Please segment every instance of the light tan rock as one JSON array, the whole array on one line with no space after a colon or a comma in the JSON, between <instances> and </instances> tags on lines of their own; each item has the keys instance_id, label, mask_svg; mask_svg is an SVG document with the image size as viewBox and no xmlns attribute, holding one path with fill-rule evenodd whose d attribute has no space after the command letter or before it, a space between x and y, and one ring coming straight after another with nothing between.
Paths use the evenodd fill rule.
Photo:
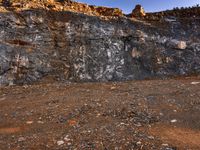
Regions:
<instances>
[{"instance_id":1,"label":"light tan rock","mask_svg":"<svg viewBox=\"0 0 200 150\"><path fill-rule=\"evenodd\" d=\"M134 10L132 11L131 16L134 17L142 17L146 16L146 14L143 7L140 5L136 5Z\"/></svg>"}]
</instances>

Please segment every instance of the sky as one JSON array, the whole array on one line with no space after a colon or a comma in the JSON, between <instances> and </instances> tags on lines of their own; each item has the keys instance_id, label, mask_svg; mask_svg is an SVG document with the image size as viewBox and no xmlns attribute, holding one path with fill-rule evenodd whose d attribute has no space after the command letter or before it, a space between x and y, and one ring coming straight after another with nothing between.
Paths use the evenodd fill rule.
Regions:
<instances>
[{"instance_id":1,"label":"sky","mask_svg":"<svg viewBox=\"0 0 200 150\"><path fill-rule=\"evenodd\" d=\"M122 9L124 13L130 13L135 6L137 4L141 4L144 8L146 12L153 12L160 11L168 9L173 9L174 7L193 6L197 4L200 4L200 0L76 0L76 1L85 3L93 5L101 6L116 7Z\"/></svg>"}]
</instances>

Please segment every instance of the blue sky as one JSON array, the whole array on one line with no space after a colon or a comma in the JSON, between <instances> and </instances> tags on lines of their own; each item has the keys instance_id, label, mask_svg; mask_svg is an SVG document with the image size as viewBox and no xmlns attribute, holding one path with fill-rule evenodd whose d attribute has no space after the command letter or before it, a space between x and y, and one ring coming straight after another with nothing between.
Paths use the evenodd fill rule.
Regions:
<instances>
[{"instance_id":1,"label":"blue sky","mask_svg":"<svg viewBox=\"0 0 200 150\"><path fill-rule=\"evenodd\" d=\"M76 0L76 1L85 3L95 5L101 6L116 7L121 8L124 12L125 13L130 13L135 6L137 4L141 4L144 8L146 12L152 12L164 10L169 9L171 9L175 7L190 6L197 5L195 4L200 4L200 0Z\"/></svg>"}]
</instances>

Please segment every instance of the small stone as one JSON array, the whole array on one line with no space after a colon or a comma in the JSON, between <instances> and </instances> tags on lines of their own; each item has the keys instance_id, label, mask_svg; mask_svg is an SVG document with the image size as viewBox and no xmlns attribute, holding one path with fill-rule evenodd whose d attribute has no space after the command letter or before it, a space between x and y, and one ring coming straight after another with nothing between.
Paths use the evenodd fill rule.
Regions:
<instances>
[{"instance_id":1,"label":"small stone","mask_svg":"<svg viewBox=\"0 0 200 150\"><path fill-rule=\"evenodd\" d=\"M140 145L143 143L140 141L139 141L135 144Z\"/></svg>"},{"instance_id":2,"label":"small stone","mask_svg":"<svg viewBox=\"0 0 200 150\"><path fill-rule=\"evenodd\" d=\"M18 140L18 142L26 141L25 140L25 138L24 137L20 137Z\"/></svg>"},{"instance_id":3,"label":"small stone","mask_svg":"<svg viewBox=\"0 0 200 150\"><path fill-rule=\"evenodd\" d=\"M68 142L70 143L67 143L68 146L72 145L72 143Z\"/></svg>"},{"instance_id":4,"label":"small stone","mask_svg":"<svg viewBox=\"0 0 200 150\"><path fill-rule=\"evenodd\" d=\"M152 139L153 141L154 137L152 136L148 136L148 139Z\"/></svg>"},{"instance_id":5,"label":"small stone","mask_svg":"<svg viewBox=\"0 0 200 150\"><path fill-rule=\"evenodd\" d=\"M99 113L95 116L98 117L102 115Z\"/></svg>"},{"instance_id":6,"label":"small stone","mask_svg":"<svg viewBox=\"0 0 200 150\"><path fill-rule=\"evenodd\" d=\"M187 45L185 41L181 41L174 39L170 41L170 45L175 48L178 49L183 50L187 48Z\"/></svg>"},{"instance_id":7,"label":"small stone","mask_svg":"<svg viewBox=\"0 0 200 150\"><path fill-rule=\"evenodd\" d=\"M109 88L112 90L116 89L116 87L112 86L114 87Z\"/></svg>"},{"instance_id":8,"label":"small stone","mask_svg":"<svg viewBox=\"0 0 200 150\"><path fill-rule=\"evenodd\" d=\"M163 65L163 62L161 58L157 58L157 64L161 65L162 63Z\"/></svg>"},{"instance_id":9,"label":"small stone","mask_svg":"<svg viewBox=\"0 0 200 150\"><path fill-rule=\"evenodd\" d=\"M165 115L163 113L159 113L161 117L162 116Z\"/></svg>"},{"instance_id":10,"label":"small stone","mask_svg":"<svg viewBox=\"0 0 200 150\"><path fill-rule=\"evenodd\" d=\"M133 125L137 126L135 127L139 127L143 126L139 123Z\"/></svg>"},{"instance_id":11,"label":"small stone","mask_svg":"<svg viewBox=\"0 0 200 150\"><path fill-rule=\"evenodd\" d=\"M32 121L27 121L26 124L32 124L34 122Z\"/></svg>"},{"instance_id":12,"label":"small stone","mask_svg":"<svg viewBox=\"0 0 200 150\"><path fill-rule=\"evenodd\" d=\"M66 135L64 138L64 140L68 142L68 141L72 140L69 138L69 135Z\"/></svg>"},{"instance_id":13,"label":"small stone","mask_svg":"<svg viewBox=\"0 0 200 150\"><path fill-rule=\"evenodd\" d=\"M178 46L179 49L186 49L187 46L185 41L180 41L177 46Z\"/></svg>"},{"instance_id":14,"label":"small stone","mask_svg":"<svg viewBox=\"0 0 200 150\"><path fill-rule=\"evenodd\" d=\"M120 125L125 125L125 123L123 122L121 122Z\"/></svg>"},{"instance_id":15,"label":"small stone","mask_svg":"<svg viewBox=\"0 0 200 150\"><path fill-rule=\"evenodd\" d=\"M170 145L164 143L164 144L161 145L165 147L166 147Z\"/></svg>"},{"instance_id":16,"label":"small stone","mask_svg":"<svg viewBox=\"0 0 200 150\"><path fill-rule=\"evenodd\" d=\"M64 144L64 141L60 140L61 141L57 141L57 145L59 146Z\"/></svg>"},{"instance_id":17,"label":"small stone","mask_svg":"<svg viewBox=\"0 0 200 150\"><path fill-rule=\"evenodd\" d=\"M178 120L174 119L169 122L173 123L178 122L176 121Z\"/></svg>"},{"instance_id":18,"label":"small stone","mask_svg":"<svg viewBox=\"0 0 200 150\"><path fill-rule=\"evenodd\" d=\"M191 82L192 85L195 85L200 84L200 82Z\"/></svg>"},{"instance_id":19,"label":"small stone","mask_svg":"<svg viewBox=\"0 0 200 150\"><path fill-rule=\"evenodd\" d=\"M44 124L44 122L42 121L37 121L38 124Z\"/></svg>"},{"instance_id":20,"label":"small stone","mask_svg":"<svg viewBox=\"0 0 200 150\"><path fill-rule=\"evenodd\" d=\"M23 88L27 89L28 87L28 85L24 85Z\"/></svg>"}]
</instances>

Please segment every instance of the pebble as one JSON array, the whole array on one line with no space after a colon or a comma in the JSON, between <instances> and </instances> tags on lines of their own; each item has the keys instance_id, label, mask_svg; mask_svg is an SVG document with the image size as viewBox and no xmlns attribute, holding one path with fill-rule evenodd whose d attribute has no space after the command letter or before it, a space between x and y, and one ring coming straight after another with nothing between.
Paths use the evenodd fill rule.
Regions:
<instances>
[{"instance_id":1,"label":"pebble","mask_svg":"<svg viewBox=\"0 0 200 150\"><path fill-rule=\"evenodd\" d=\"M148 139L152 139L153 141L154 137L152 136L148 136Z\"/></svg>"},{"instance_id":2,"label":"pebble","mask_svg":"<svg viewBox=\"0 0 200 150\"><path fill-rule=\"evenodd\" d=\"M174 119L169 122L173 123L178 122L176 121L178 120Z\"/></svg>"},{"instance_id":3,"label":"pebble","mask_svg":"<svg viewBox=\"0 0 200 150\"><path fill-rule=\"evenodd\" d=\"M64 138L64 140L68 142L68 141L72 140L69 138L69 135L66 135Z\"/></svg>"},{"instance_id":4,"label":"pebble","mask_svg":"<svg viewBox=\"0 0 200 150\"><path fill-rule=\"evenodd\" d=\"M140 141L139 141L135 144L140 145L143 143Z\"/></svg>"},{"instance_id":5,"label":"pebble","mask_svg":"<svg viewBox=\"0 0 200 150\"><path fill-rule=\"evenodd\" d=\"M200 82L191 82L192 85L195 85L200 84Z\"/></svg>"},{"instance_id":6,"label":"pebble","mask_svg":"<svg viewBox=\"0 0 200 150\"><path fill-rule=\"evenodd\" d=\"M57 145L59 146L64 144L64 141L60 140L61 141L57 141Z\"/></svg>"},{"instance_id":7,"label":"pebble","mask_svg":"<svg viewBox=\"0 0 200 150\"><path fill-rule=\"evenodd\" d=\"M165 114L161 113L160 112L160 116L163 116Z\"/></svg>"},{"instance_id":8,"label":"pebble","mask_svg":"<svg viewBox=\"0 0 200 150\"><path fill-rule=\"evenodd\" d=\"M38 124L44 124L44 122L42 121L37 121Z\"/></svg>"},{"instance_id":9,"label":"pebble","mask_svg":"<svg viewBox=\"0 0 200 150\"><path fill-rule=\"evenodd\" d=\"M70 143L67 143L68 146L72 145L72 143L68 142Z\"/></svg>"},{"instance_id":10,"label":"pebble","mask_svg":"<svg viewBox=\"0 0 200 150\"><path fill-rule=\"evenodd\" d=\"M116 87L112 87L109 89L114 90L116 89Z\"/></svg>"},{"instance_id":11,"label":"pebble","mask_svg":"<svg viewBox=\"0 0 200 150\"><path fill-rule=\"evenodd\" d=\"M162 146L165 146L166 147L170 145L166 144L162 144Z\"/></svg>"},{"instance_id":12,"label":"pebble","mask_svg":"<svg viewBox=\"0 0 200 150\"><path fill-rule=\"evenodd\" d=\"M27 121L26 124L32 124L34 122L32 121Z\"/></svg>"},{"instance_id":13,"label":"pebble","mask_svg":"<svg viewBox=\"0 0 200 150\"><path fill-rule=\"evenodd\" d=\"M139 123L133 125L137 126L135 127L139 127L143 126Z\"/></svg>"},{"instance_id":14,"label":"pebble","mask_svg":"<svg viewBox=\"0 0 200 150\"><path fill-rule=\"evenodd\" d=\"M18 142L26 141L25 140L25 138L24 137L20 137L18 140Z\"/></svg>"},{"instance_id":15,"label":"pebble","mask_svg":"<svg viewBox=\"0 0 200 150\"><path fill-rule=\"evenodd\" d=\"M98 117L102 115L99 113L95 116Z\"/></svg>"}]
</instances>

